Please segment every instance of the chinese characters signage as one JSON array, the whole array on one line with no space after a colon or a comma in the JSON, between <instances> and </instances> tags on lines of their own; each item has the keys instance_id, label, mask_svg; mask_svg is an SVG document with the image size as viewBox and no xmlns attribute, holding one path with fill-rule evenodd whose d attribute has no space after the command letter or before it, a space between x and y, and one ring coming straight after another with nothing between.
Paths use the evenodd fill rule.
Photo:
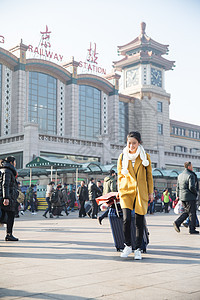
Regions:
<instances>
[{"instance_id":1,"label":"chinese characters signage","mask_svg":"<svg viewBox=\"0 0 200 300\"><path fill-rule=\"evenodd\" d=\"M28 47L28 51L34 55L34 57L38 57L47 59L52 60L54 60L58 62L62 62L63 58L63 55L56 53L53 50L52 52L50 38L51 31L49 31L48 27L46 24L46 29L47 30L39 32L41 33L41 38L40 43L38 47L34 47L33 45L29 45Z\"/></svg>"},{"instance_id":2,"label":"chinese characters signage","mask_svg":"<svg viewBox=\"0 0 200 300\"><path fill-rule=\"evenodd\" d=\"M90 41L90 45L89 49L86 50L88 51L87 54L86 61L80 61L79 63L79 67L82 68L82 72L98 73L99 74L106 75L106 69L105 69L98 65L98 56L96 43L95 42L93 46L91 42Z\"/></svg>"}]
</instances>

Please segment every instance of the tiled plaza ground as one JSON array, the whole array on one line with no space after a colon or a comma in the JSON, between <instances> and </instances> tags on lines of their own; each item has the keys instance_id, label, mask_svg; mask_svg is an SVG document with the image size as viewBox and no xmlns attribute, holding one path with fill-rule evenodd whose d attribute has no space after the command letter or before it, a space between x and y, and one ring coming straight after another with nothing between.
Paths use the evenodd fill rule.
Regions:
<instances>
[{"instance_id":1,"label":"tiled plaza ground","mask_svg":"<svg viewBox=\"0 0 200 300\"><path fill-rule=\"evenodd\" d=\"M67 217L62 217L58 219L44 219L41 211L36 215L32 215L27 211L25 215L16 220L14 234L21 240L17 242L4 242L5 228L0 228L0 268L1 272L0 289L0 299L46 299L50 300L65 299L79 300L84 299L118 300L125 299L179 299L183 300L187 299L200 300L200 236L189 235L187 229L181 227L181 234L176 233L171 225L176 217L172 211L170 214L158 213L146 217L150 234L150 243L147 253L143 255L143 261L133 261L133 254L127 259L121 259L115 250L108 219L104 219L103 226L98 225L97 220L86 218L79 219L76 212L72 213Z\"/></svg>"}]
</instances>

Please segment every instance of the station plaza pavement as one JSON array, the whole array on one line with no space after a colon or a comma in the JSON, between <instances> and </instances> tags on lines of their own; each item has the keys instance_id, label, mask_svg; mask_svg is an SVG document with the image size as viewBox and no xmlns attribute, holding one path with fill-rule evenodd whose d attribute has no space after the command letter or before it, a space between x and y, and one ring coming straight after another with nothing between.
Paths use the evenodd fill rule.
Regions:
<instances>
[{"instance_id":1,"label":"station plaza pavement","mask_svg":"<svg viewBox=\"0 0 200 300\"><path fill-rule=\"evenodd\" d=\"M146 217L150 234L150 243L142 261L134 261L133 254L126 259L120 258L120 253L115 250L108 218L105 218L101 227L96 220L85 218L78 218L78 211L71 213L68 217L64 216L57 219L44 219L41 211L36 215L32 215L29 211L15 221L14 235L21 240L17 242L4 242L5 228L0 228L0 299L46 299L50 300L65 299L79 300L84 299L118 300L127 299L200 299L200 235L190 235L185 227L181 227L181 233L175 232L172 223L177 216L172 211L168 214L158 213Z\"/></svg>"}]
</instances>

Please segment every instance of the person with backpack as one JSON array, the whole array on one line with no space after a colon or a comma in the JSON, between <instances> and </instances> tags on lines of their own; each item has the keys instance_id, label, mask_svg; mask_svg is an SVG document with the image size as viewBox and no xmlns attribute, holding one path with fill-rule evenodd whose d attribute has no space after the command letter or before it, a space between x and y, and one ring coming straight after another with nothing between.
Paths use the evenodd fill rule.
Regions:
<instances>
[{"instance_id":1,"label":"person with backpack","mask_svg":"<svg viewBox=\"0 0 200 300\"><path fill-rule=\"evenodd\" d=\"M83 179L81 182L81 187L80 185L77 189L77 196L80 204L79 215L80 218L86 216L85 207L85 201L89 200L88 199L88 189L85 185L85 181Z\"/></svg>"},{"instance_id":2,"label":"person with backpack","mask_svg":"<svg viewBox=\"0 0 200 300\"><path fill-rule=\"evenodd\" d=\"M91 178L89 183L88 186L88 190L89 198L91 205L91 212L87 214L93 218L91 219L97 219L98 207L98 206L96 201L97 195L101 195L101 191L97 186L94 181L94 178Z\"/></svg>"},{"instance_id":3,"label":"person with backpack","mask_svg":"<svg viewBox=\"0 0 200 300\"><path fill-rule=\"evenodd\" d=\"M114 170L110 170L110 174L104 178L103 191L103 195L104 195L110 192L117 192L117 188L116 173ZM102 215L97 218L100 225L102 225L102 221L106 216L107 218L109 211L109 207Z\"/></svg>"},{"instance_id":4,"label":"person with backpack","mask_svg":"<svg viewBox=\"0 0 200 300\"><path fill-rule=\"evenodd\" d=\"M46 197L46 201L48 205L47 210L46 208L44 215L43 213L43 217L47 218L47 213L49 212L50 219L51 218L53 218L51 206L51 201L52 191L53 193L55 183L52 180L47 186Z\"/></svg>"},{"instance_id":5,"label":"person with backpack","mask_svg":"<svg viewBox=\"0 0 200 300\"><path fill-rule=\"evenodd\" d=\"M64 216L61 213L63 209L63 194L61 188L62 190L62 185L60 184L58 184L56 188L57 189L52 192L51 200L52 208L52 214L58 218L60 217L58 216Z\"/></svg>"},{"instance_id":6,"label":"person with backpack","mask_svg":"<svg viewBox=\"0 0 200 300\"><path fill-rule=\"evenodd\" d=\"M125 242L125 246L122 253L121 252L121 257L128 257L128 255L132 253L131 236L131 219L132 211L135 210L135 219L136 235L134 257L135 260L142 260L141 252L141 248L143 239L144 225L144 216L147 212L148 206L148 200L153 200L153 180L151 162L149 153L147 154L141 144L142 142L140 133L136 131L132 131L127 136L127 144L123 151L120 155L118 159L117 170L118 168L118 187L120 200L120 204L123 212L123 229Z\"/></svg>"},{"instance_id":7,"label":"person with backpack","mask_svg":"<svg viewBox=\"0 0 200 300\"><path fill-rule=\"evenodd\" d=\"M0 205L2 214L0 222L7 217L7 222L6 220L7 228L7 234L5 238L6 241L18 241L18 238L14 237L12 233L13 231L14 220L15 214L15 210L18 194L17 187L17 183L16 179L17 175L16 166L16 161L15 157L11 156L8 156L8 157L2 160L0 164Z\"/></svg>"}]
</instances>

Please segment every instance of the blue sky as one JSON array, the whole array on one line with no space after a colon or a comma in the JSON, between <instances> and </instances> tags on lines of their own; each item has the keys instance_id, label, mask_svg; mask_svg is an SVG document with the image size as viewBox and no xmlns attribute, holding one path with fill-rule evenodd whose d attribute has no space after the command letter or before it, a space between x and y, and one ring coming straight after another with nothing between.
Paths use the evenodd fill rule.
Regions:
<instances>
[{"instance_id":1,"label":"blue sky","mask_svg":"<svg viewBox=\"0 0 200 300\"><path fill-rule=\"evenodd\" d=\"M200 60L199 56L200 42L199 34L200 24L200 0L159 0L142 0L138 1L134 0L63 0L41 0L30 1L20 0L0 0L0 10L1 14L0 23L0 35L5 36L5 44L0 45L8 49L16 45L22 37L24 44L38 45L40 38L40 31L45 29L46 24L52 32L51 39L53 51L64 55L65 60L69 60L72 55L77 61L85 59L90 41L96 42L99 55L99 63L106 68L108 73L112 66L112 61L120 59L117 55L117 46L122 45L136 38L140 33L140 24L143 20L147 24L146 31L147 35L159 42L165 44L169 44L169 54L166 58L176 61L174 70L166 72L166 78L165 87L167 92L171 94L170 118L194 124L200 125L200 99L199 92L200 78L199 74L200 70Z\"/></svg>"}]
</instances>

